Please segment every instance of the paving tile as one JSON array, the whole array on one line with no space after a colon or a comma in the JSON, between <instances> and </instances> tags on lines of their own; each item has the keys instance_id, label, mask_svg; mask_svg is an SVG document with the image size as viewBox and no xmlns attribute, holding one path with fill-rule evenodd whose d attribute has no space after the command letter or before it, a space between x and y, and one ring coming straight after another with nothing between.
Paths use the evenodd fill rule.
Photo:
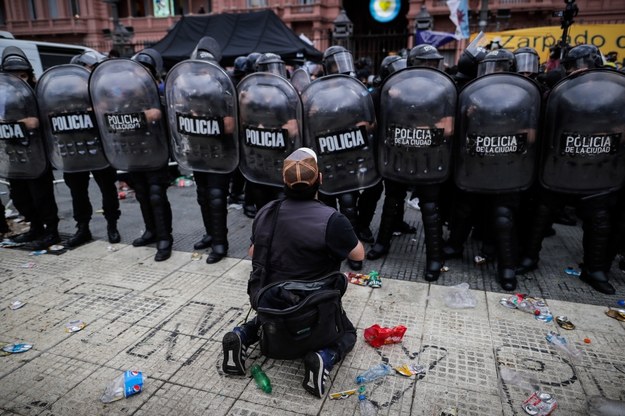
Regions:
<instances>
[{"instance_id":1,"label":"paving tile","mask_svg":"<svg viewBox=\"0 0 625 416\"><path fill-rule=\"evenodd\" d=\"M132 414L139 416L149 416L157 414L200 415L210 415L212 416L227 415L230 410L235 403L235 399L228 397L216 394L210 391L199 390L175 384L165 382L146 400L138 410Z\"/></svg>"},{"instance_id":2,"label":"paving tile","mask_svg":"<svg viewBox=\"0 0 625 416\"><path fill-rule=\"evenodd\" d=\"M0 397L0 408L26 415L33 415L42 413L45 409L50 407L75 387L79 383L97 370L97 366L72 358L62 357L47 353L44 353L0 379L0 389L3 393Z\"/></svg>"},{"instance_id":3,"label":"paving tile","mask_svg":"<svg viewBox=\"0 0 625 416\"><path fill-rule=\"evenodd\" d=\"M445 413L471 416L494 415L502 414L503 408L501 401L498 395L483 390L480 385L476 385L473 389L465 389L452 385L447 384L441 385L435 383L419 381L416 386L414 397L410 414L416 416L440 415ZM513 414L525 414L517 411Z\"/></svg>"}]
</instances>

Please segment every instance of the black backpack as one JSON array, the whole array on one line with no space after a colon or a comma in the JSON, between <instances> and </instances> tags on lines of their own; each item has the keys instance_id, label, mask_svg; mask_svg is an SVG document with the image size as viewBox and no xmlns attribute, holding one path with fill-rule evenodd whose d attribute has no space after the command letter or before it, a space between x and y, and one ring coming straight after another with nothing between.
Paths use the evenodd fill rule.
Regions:
<instances>
[{"instance_id":1,"label":"black backpack","mask_svg":"<svg viewBox=\"0 0 625 416\"><path fill-rule=\"evenodd\" d=\"M307 352L314 351L330 346L344 334L343 319L344 313L341 302L341 298L346 290L348 282L344 274L337 271L316 280L283 281L271 284L261 289L255 297L257 315L261 324L260 337L260 345L262 354L270 358L279 359L293 359L303 357Z\"/></svg>"}]
</instances>

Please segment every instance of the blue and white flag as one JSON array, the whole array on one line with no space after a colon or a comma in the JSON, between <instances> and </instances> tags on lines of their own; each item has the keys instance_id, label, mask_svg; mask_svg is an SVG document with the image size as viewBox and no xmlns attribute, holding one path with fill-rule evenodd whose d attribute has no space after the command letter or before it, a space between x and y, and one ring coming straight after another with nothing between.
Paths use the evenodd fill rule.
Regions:
<instances>
[{"instance_id":1,"label":"blue and white flag","mask_svg":"<svg viewBox=\"0 0 625 416\"><path fill-rule=\"evenodd\" d=\"M425 44L433 46L437 48L450 42L456 40L455 34L437 31L432 31L426 30L424 31L416 30L415 45Z\"/></svg>"},{"instance_id":2,"label":"blue and white flag","mask_svg":"<svg viewBox=\"0 0 625 416\"><path fill-rule=\"evenodd\" d=\"M468 5L467 0L447 0L446 2L450 10L450 19L456 27L455 35L456 39L467 39L470 35L468 21Z\"/></svg>"}]
</instances>

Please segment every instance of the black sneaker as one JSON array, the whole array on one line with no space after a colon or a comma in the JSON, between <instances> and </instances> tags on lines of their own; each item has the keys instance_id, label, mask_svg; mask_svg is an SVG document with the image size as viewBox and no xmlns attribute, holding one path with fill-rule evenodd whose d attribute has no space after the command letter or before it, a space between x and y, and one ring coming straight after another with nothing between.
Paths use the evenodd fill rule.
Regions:
<instances>
[{"instance_id":1,"label":"black sneaker","mask_svg":"<svg viewBox=\"0 0 625 416\"><path fill-rule=\"evenodd\" d=\"M245 367L245 361L247 349L242 343L239 335L235 332L229 332L224 335L222 342L224 358L223 360L222 369L226 374L237 375L244 375L246 370Z\"/></svg>"},{"instance_id":2,"label":"black sneaker","mask_svg":"<svg viewBox=\"0 0 625 416\"><path fill-rule=\"evenodd\" d=\"M329 373L332 367L328 359L324 360L322 352L309 352L304 359L304 366L305 372L304 379L302 384L305 390L317 397L323 397L326 392L326 382L329 377Z\"/></svg>"}]
</instances>

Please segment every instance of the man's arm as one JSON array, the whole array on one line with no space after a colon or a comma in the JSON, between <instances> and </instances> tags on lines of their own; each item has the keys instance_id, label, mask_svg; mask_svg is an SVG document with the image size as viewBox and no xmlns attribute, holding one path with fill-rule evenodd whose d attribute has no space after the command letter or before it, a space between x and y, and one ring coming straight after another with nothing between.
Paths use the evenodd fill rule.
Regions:
<instances>
[{"instance_id":1,"label":"man's arm","mask_svg":"<svg viewBox=\"0 0 625 416\"><path fill-rule=\"evenodd\" d=\"M365 250L363 245L361 241L358 241L357 245L351 251L348 256L348 259L354 261L363 261L365 256Z\"/></svg>"}]
</instances>

